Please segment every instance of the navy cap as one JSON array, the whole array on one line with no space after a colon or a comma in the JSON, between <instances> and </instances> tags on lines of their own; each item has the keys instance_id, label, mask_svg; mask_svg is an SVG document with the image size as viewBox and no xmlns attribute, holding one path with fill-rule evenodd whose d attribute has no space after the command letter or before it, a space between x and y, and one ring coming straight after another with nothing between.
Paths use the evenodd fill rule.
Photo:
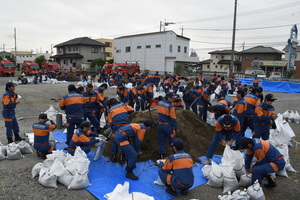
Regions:
<instances>
[{"instance_id":1,"label":"navy cap","mask_svg":"<svg viewBox=\"0 0 300 200\"><path fill-rule=\"evenodd\" d=\"M168 97L172 98L175 98L175 93L171 92L168 92L166 95L167 99Z\"/></svg>"},{"instance_id":2,"label":"navy cap","mask_svg":"<svg viewBox=\"0 0 300 200\"><path fill-rule=\"evenodd\" d=\"M243 137L241 138L237 141L237 145L239 146L239 149L247 149L248 148L248 144L253 144L253 140L251 138Z\"/></svg>"},{"instance_id":3,"label":"navy cap","mask_svg":"<svg viewBox=\"0 0 300 200\"><path fill-rule=\"evenodd\" d=\"M83 129L85 127L90 127L90 122L88 121L84 121L80 124L80 128Z\"/></svg>"},{"instance_id":4,"label":"navy cap","mask_svg":"<svg viewBox=\"0 0 300 200\"><path fill-rule=\"evenodd\" d=\"M265 97L266 100L269 100L274 101L278 99L276 98L275 98L273 94L267 94Z\"/></svg>"},{"instance_id":5,"label":"navy cap","mask_svg":"<svg viewBox=\"0 0 300 200\"><path fill-rule=\"evenodd\" d=\"M180 150L183 149L184 141L182 139L178 138L176 138L176 140L175 138L171 144L171 146L175 146L177 150L178 149Z\"/></svg>"},{"instance_id":6,"label":"navy cap","mask_svg":"<svg viewBox=\"0 0 300 200\"><path fill-rule=\"evenodd\" d=\"M245 90L243 89L239 89L237 92L237 93L242 95L243 97L245 94Z\"/></svg>"},{"instance_id":7,"label":"navy cap","mask_svg":"<svg viewBox=\"0 0 300 200\"><path fill-rule=\"evenodd\" d=\"M12 82L7 82L6 84L6 88L13 86L16 86L16 84Z\"/></svg>"},{"instance_id":8,"label":"navy cap","mask_svg":"<svg viewBox=\"0 0 300 200\"><path fill-rule=\"evenodd\" d=\"M232 116L228 114L226 114L223 118L223 126L228 127L230 127L231 126Z\"/></svg>"},{"instance_id":9,"label":"navy cap","mask_svg":"<svg viewBox=\"0 0 300 200\"><path fill-rule=\"evenodd\" d=\"M48 119L47 114L43 113L39 115L39 119Z\"/></svg>"},{"instance_id":10,"label":"navy cap","mask_svg":"<svg viewBox=\"0 0 300 200\"><path fill-rule=\"evenodd\" d=\"M154 123L153 120L149 119L147 119L144 121L144 125L147 127L153 126Z\"/></svg>"},{"instance_id":11,"label":"navy cap","mask_svg":"<svg viewBox=\"0 0 300 200\"><path fill-rule=\"evenodd\" d=\"M93 85L91 84L87 84L86 87L89 88L93 88Z\"/></svg>"},{"instance_id":12,"label":"navy cap","mask_svg":"<svg viewBox=\"0 0 300 200\"><path fill-rule=\"evenodd\" d=\"M76 91L76 88L74 84L70 84L68 87L68 91Z\"/></svg>"}]
</instances>

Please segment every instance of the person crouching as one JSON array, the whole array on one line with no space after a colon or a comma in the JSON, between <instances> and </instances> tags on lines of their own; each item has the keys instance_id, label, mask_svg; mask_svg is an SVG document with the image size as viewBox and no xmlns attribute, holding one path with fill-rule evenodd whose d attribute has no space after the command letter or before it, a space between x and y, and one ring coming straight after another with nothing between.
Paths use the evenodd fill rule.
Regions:
<instances>
[{"instance_id":1,"label":"person crouching","mask_svg":"<svg viewBox=\"0 0 300 200\"><path fill-rule=\"evenodd\" d=\"M36 149L38 156L43 157L41 158L46 159L46 155L49 154L53 153L52 152L55 148L54 146L50 145L49 140L49 133L55 129L56 127L56 123L55 125L54 121L50 120L50 124L45 123L49 120L46 114L42 113L44 114L40 114L38 120L40 121L37 123L35 123L32 125L32 129L34 133L34 149Z\"/></svg>"},{"instance_id":2,"label":"person crouching","mask_svg":"<svg viewBox=\"0 0 300 200\"><path fill-rule=\"evenodd\" d=\"M92 139L89 137L98 137L98 133L91 132L90 127L90 122L86 121L84 121L80 124L80 128L78 128L76 132L73 135L67 149L70 154L73 156L77 146L81 146L80 147L87 155L91 150L90 144L91 145L97 143L99 143L99 139Z\"/></svg>"}]
</instances>

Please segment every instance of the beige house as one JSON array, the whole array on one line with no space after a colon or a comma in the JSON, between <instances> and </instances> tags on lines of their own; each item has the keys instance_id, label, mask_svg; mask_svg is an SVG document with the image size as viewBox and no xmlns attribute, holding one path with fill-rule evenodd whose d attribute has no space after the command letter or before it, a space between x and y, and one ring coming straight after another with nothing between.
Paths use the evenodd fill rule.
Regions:
<instances>
[{"instance_id":1,"label":"beige house","mask_svg":"<svg viewBox=\"0 0 300 200\"><path fill-rule=\"evenodd\" d=\"M102 43L106 45L105 50L106 60L109 60L114 58L114 40L110 39L102 38L98 39L94 39L97 41Z\"/></svg>"}]
</instances>

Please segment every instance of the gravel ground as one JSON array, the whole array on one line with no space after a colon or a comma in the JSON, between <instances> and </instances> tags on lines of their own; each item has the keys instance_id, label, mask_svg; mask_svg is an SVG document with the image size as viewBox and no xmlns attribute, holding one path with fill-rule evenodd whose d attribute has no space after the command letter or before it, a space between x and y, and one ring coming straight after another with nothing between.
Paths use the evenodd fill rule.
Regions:
<instances>
[{"instance_id":1,"label":"gravel ground","mask_svg":"<svg viewBox=\"0 0 300 200\"><path fill-rule=\"evenodd\" d=\"M16 160L6 160L0 161L0 200L20 199L31 200L55 199L59 200L78 199L84 200L85 199L92 200L96 198L85 189L79 190L68 190L65 186L58 184L58 188L46 188L38 183L38 178L31 179L31 170L34 165L42 160L34 154L26 154L24 159ZM49 84L30 84L28 85L20 85L16 87L16 92L22 96L21 103L17 106L16 113L17 118L20 118L19 125L21 130L20 135L24 137L23 133L32 132L31 127L33 123L37 122L37 118L40 113L47 110L52 105L57 110L59 110L59 102L55 102L50 98L59 98L63 96L67 93L67 84L57 84L53 85ZM264 188L265 195L267 200L291 199L299 199L300 189L299 185L300 178L299 173L289 173L289 178L278 177L277 180L278 187L274 189L268 190ZM274 93L278 100L273 103L277 112L282 113L287 109L292 109L300 111L300 95L296 94ZM217 199L217 195L222 194L222 189L218 188L214 188L204 185L202 185L190 191L188 195L184 197L178 197L174 199ZM290 147L290 152L291 162L296 171L300 171L300 157L299 152L300 144L297 149L294 144L294 147ZM0 125L1 130L0 140L3 144L7 144L3 119L1 116ZM289 123L295 132L297 141L300 141L300 124ZM12 79L11 77L0 77L0 83L1 91L4 92L5 88L5 83ZM106 96L115 96L115 90L110 89L106 92ZM264 94L269 93L265 90Z\"/></svg>"}]
</instances>

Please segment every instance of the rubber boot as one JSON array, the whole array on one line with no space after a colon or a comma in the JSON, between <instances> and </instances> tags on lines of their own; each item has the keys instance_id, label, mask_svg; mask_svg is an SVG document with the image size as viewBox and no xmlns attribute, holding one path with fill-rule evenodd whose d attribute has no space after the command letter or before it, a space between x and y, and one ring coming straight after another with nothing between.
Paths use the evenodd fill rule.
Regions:
<instances>
[{"instance_id":1,"label":"rubber boot","mask_svg":"<svg viewBox=\"0 0 300 200\"><path fill-rule=\"evenodd\" d=\"M14 133L15 137L15 141L20 141L25 140L25 138L21 138L17 132L15 135Z\"/></svg>"},{"instance_id":2,"label":"rubber boot","mask_svg":"<svg viewBox=\"0 0 300 200\"><path fill-rule=\"evenodd\" d=\"M268 183L269 184L264 184L265 187L270 188L276 187L277 185L273 178L269 175L267 176L266 176Z\"/></svg>"},{"instance_id":3,"label":"rubber boot","mask_svg":"<svg viewBox=\"0 0 300 200\"><path fill-rule=\"evenodd\" d=\"M132 180L138 180L138 177L134 175L133 171L132 173L133 168L126 167L126 172L127 170L126 177L127 178L128 178Z\"/></svg>"},{"instance_id":4,"label":"rubber boot","mask_svg":"<svg viewBox=\"0 0 300 200\"><path fill-rule=\"evenodd\" d=\"M8 145L10 143L13 143L14 142L12 138L7 137L8 141Z\"/></svg>"},{"instance_id":5,"label":"rubber boot","mask_svg":"<svg viewBox=\"0 0 300 200\"><path fill-rule=\"evenodd\" d=\"M166 189L166 192L169 194L174 195L172 196L177 196L177 192L176 191L172 186L168 186Z\"/></svg>"}]
</instances>

